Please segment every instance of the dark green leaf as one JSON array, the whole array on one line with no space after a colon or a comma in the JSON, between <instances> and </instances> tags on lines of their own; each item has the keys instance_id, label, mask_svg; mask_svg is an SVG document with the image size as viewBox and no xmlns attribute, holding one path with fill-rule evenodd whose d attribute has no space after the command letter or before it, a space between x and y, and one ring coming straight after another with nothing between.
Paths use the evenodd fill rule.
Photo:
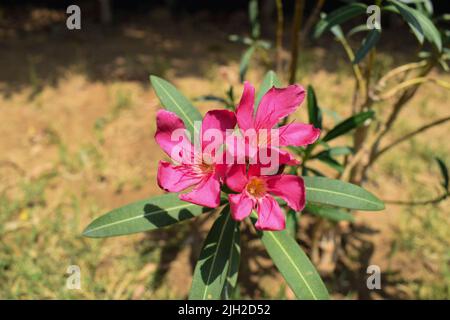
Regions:
<instances>
[{"instance_id":1,"label":"dark green leaf","mask_svg":"<svg viewBox=\"0 0 450 320\"><path fill-rule=\"evenodd\" d=\"M322 140L326 142L331 140L348 132L362 125L365 121L374 117L375 113L372 111L365 111L367 112L362 112L348 118L334 127L334 128L329 131Z\"/></svg>"},{"instance_id":2,"label":"dark green leaf","mask_svg":"<svg viewBox=\"0 0 450 320\"><path fill-rule=\"evenodd\" d=\"M270 70L266 74L262 82L258 91L255 103L255 114L257 109L262 98L267 91L273 87L281 87L281 83L274 71Z\"/></svg>"},{"instance_id":3,"label":"dark green leaf","mask_svg":"<svg viewBox=\"0 0 450 320\"><path fill-rule=\"evenodd\" d=\"M434 45L438 51L442 51L442 40L440 34L438 30L434 24L428 17L418 10L412 8L401 2L397 0L389 0L397 11L405 20L408 24L413 32L420 43L423 43L424 38Z\"/></svg>"},{"instance_id":4,"label":"dark green leaf","mask_svg":"<svg viewBox=\"0 0 450 320\"><path fill-rule=\"evenodd\" d=\"M309 85L307 89L307 105L308 109L309 123L313 124L315 127L321 129L322 127L322 114L319 106L318 105L316 95L314 90L312 86Z\"/></svg>"},{"instance_id":5,"label":"dark green leaf","mask_svg":"<svg viewBox=\"0 0 450 320\"><path fill-rule=\"evenodd\" d=\"M447 190L449 189L449 174L448 169L444 161L441 159L437 157L436 156L436 160L439 166L443 179L442 185L446 191Z\"/></svg>"},{"instance_id":6,"label":"dark green leaf","mask_svg":"<svg viewBox=\"0 0 450 320\"><path fill-rule=\"evenodd\" d=\"M343 165L342 165L337 161L331 157L325 154L320 154L315 158L321 161L330 167L334 169L340 173L342 173L344 169Z\"/></svg>"},{"instance_id":7,"label":"dark green leaf","mask_svg":"<svg viewBox=\"0 0 450 320\"><path fill-rule=\"evenodd\" d=\"M370 211L384 210L384 203L372 194L359 186L338 180L330 179L322 177L303 177L306 188L306 200L310 202L323 204L352 209Z\"/></svg>"},{"instance_id":8,"label":"dark green leaf","mask_svg":"<svg viewBox=\"0 0 450 320\"><path fill-rule=\"evenodd\" d=\"M199 299L203 300L212 299L224 299L229 298L236 284L240 253L239 238L240 234L239 229L239 223L232 219L228 205L222 211L209 232L205 241L198 261L196 265L193 277L191 291L190 289L189 299Z\"/></svg>"},{"instance_id":9,"label":"dark green leaf","mask_svg":"<svg viewBox=\"0 0 450 320\"><path fill-rule=\"evenodd\" d=\"M362 45L358 50L355 55L355 59L354 59L353 63L356 64L363 60L364 58L371 49L375 47L375 46L379 40L381 32L381 30L377 29L374 29L370 30L367 36L363 41Z\"/></svg>"},{"instance_id":10,"label":"dark green leaf","mask_svg":"<svg viewBox=\"0 0 450 320\"><path fill-rule=\"evenodd\" d=\"M179 116L183 121L188 131L191 135L191 141L195 135L194 136L196 129L194 123L197 121L201 121L202 117L199 111L193 106L189 100L185 97L171 84L165 80L156 76L152 75L150 78L151 83L163 107L169 111L173 112Z\"/></svg>"},{"instance_id":11,"label":"dark green leaf","mask_svg":"<svg viewBox=\"0 0 450 320\"><path fill-rule=\"evenodd\" d=\"M316 155L315 155L311 158L314 158L324 156L334 157L344 155L348 155L353 153L353 149L349 147L344 147L334 147L327 150L322 151Z\"/></svg>"},{"instance_id":12,"label":"dark green leaf","mask_svg":"<svg viewBox=\"0 0 450 320\"><path fill-rule=\"evenodd\" d=\"M129 234L161 228L199 215L204 212L212 210L208 208L204 208L191 203L186 202L179 199L177 194L164 194L164 195L153 197L149 199L140 201L115 209L104 215L96 219L84 230L83 235L89 237L108 237Z\"/></svg>"},{"instance_id":13,"label":"dark green leaf","mask_svg":"<svg viewBox=\"0 0 450 320\"><path fill-rule=\"evenodd\" d=\"M349 213L335 208L329 207L320 206L309 203L305 206L305 207L304 211L308 212L326 219L338 222L341 221L354 221L354 217L353 215Z\"/></svg>"},{"instance_id":14,"label":"dark green leaf","mask_svg":"<svg viewBox=\"0 0 450 320\"><path fill-rule=\"evenodd\" d=\"M318 22L314 31L313 37L317 38L320 37L323 33L333 27L333 26L341 24L355 17L366 13L367 5L360 3L353 3L346 5L339 8L329 14L323 19Z\"/></svg>"}]
</instances>

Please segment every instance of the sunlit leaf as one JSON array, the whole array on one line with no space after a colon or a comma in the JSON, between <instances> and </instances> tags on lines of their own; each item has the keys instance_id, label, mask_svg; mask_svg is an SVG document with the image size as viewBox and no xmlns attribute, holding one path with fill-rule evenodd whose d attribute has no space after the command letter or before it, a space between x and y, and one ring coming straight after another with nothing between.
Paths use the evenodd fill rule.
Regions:
<instances>
[{"instance_id":1,"label":"sunlit leaf","mask_svg":"<svg viewBox=\"0 0 450 320\"><path fill-rule=\"evenodd\" d=\"M199 111L193 106L189 100L185 97L171 84L167 81L163 79L153 75L150 78L151 83L163 107L169 111L173 112L179 116L183 121L187 129L193 138L196 129L194 125L194 121L201 121L202 117Z\"/></svg>"},{"instance_id":2,"label":"sunlit leaf","mask_svg":"<svg viewBox=\"0 0 450 320\"><path fill-rule=\"evenodd\" d=\"M172 193L154 197L149 199L140 201L115 209L96 219L84 230L83 235L89 237L109 237L129 234L156 229L174 224L179 222L199 215L204 212L213 210L210 208L206 208L180 200L177 194Z\"/></svg>"},{"instance_id":3,"label":"sunlit leaf","mask_svg":"<svg viewBox=\"0 0 450 320\"><path fill-rule=\"evenodd\" d=\"M312 263L294 239L288 234L286 230L281 231L264 231L259 233L269 255L280 272L288 284L295 294L297 298L314 300L325 299L329 299L329 297L327 289Z\"/></svg>"},{"instance_id":4,"label":"sunlit leaf","mask_svg":"<svg viewBox=\"0 0 450 320\"><path fill-rule=\"evenodd\" d=\"M367 112L362 112L348 118L342 122L338 124L332 129L328 132L322 140L325 141L329 141L350 131L362 125L366 120L374 118L375 113L372 111L365 111Z\"/></svg>"},{"instance_id":5,"label":"sunlit leaf","mask_svg":"<svg viewBox=\"0 0 450 320\"><path fill-rule=\"evenodd\" d=\"M281 83L274 71L270 70L266 74L263 80L257 93L255 104L255 113L257 109L262 98L267 91L273 87L281 87Z\"/></svg>"},{"instance_id":6,"label":"sunlit leaf","mask_svg":"<svg viewBox=\"0 0 450 320\"><path fill-rule=\"evenodd\" d=\"M354 221L354 217L352 214L336 208L330 207L320 206L309 203L305 206L305 207L304 211L326 219L338 222L341 221Z\"/></svg>"},{"instance_id":7,"label":"sunlit leaf","mask_svg":"<svg viewBox=\"0 0 450 320\"><path fill-rule=\"evenodd\" d=\"M307 202L329 205L346 208L359 210L374 211L383 210L385 206L383 202L376 197L371 193L356 185L341 181L322 177L309 177L305 176L303 178L306 188L306 198Z\"/></svg>"}]
</instances>

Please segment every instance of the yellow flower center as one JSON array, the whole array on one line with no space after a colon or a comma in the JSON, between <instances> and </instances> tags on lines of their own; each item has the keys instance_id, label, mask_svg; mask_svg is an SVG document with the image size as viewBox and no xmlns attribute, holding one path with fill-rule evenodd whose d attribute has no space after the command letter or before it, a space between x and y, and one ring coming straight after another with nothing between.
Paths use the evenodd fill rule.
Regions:
<instances>
[{"instance_id":1,"label":"yellow flower center","mask_svg":"<svg viewBox=\"0 0 450 320\"><path fill-rule=\"evenodd\" d=\"M266 185L265 181L261 179L253 176L247 184L246 189L248 193L252 196L257 198L262 197L266 194L267 190L266 189Z\"/></svg>"}]
</instances>

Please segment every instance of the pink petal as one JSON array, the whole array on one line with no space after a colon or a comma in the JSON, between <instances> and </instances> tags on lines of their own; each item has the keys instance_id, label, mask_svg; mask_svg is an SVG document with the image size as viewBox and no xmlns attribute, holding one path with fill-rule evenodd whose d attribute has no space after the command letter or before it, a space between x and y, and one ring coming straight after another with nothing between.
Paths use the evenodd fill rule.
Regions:
<instances>
[{"instance_id":1,"label":"pink petal","mask_svg":"<svg viewBox=\"0 0 450 320\"><path fill-rule=\"evenodd\" d=\"M214 143L217 147L225 142L225 137L226 130L235 128L236 122L236 118L234 113L228 110L212 110L207 112L202 122L202 151L209 143ZM214 140L218 138L214 134L216 133L216 135L221 134L221 138L220 141ZM214 138L213 138L207 134L210 129L211 131L210 134L214 135ZM217 130L214 133L212 130Z\"/></svg>"},{"instance_id":2,"label":"pink petal","mask_svg":"<svg viewBox=\"0 0 450 320\"><path fill-rule=\"evenodd\" d=\"M239 193L241 194L229 194L228 197L230 205L231 213L233 219L237 221L241 221L248 216L249 216L254 206L254 203L252 199L251 199L243 193Z\"/></svg>"},{"instance_id":3,"label":"pink petal","mask_svg":"<svg viewBox=\"0 0 450 320\"><path fill-rule=\"evenodd\" d=\"M157 114L157 130L155 134L155 140L166 153L169 157L178 162L184 162L183 160L188 160L192 157L193 147L186 133L186 131L180 135L176 135L179 140L174 140L172 135L174 132L178 134L178 130L186 130L184 123L175 113L164 110L159 110Z\"/></svg>"},{"instance_id":4,"label":"pink petal","mask_svg":"<svg viewBox=\"0 0 450 320\"><path fill-rule=\"evenodd\" d=\"M299 123L292 123L279 128L279 142L280 146L305 146L314 143L318 138L320 134L320 129L316 128L312 125Z\"/></svg>"},{"instance_id":5,"label":"pink petal","mask_svg":"<svg viewBox=\"0 0 450 320\"><path fill-rule=\"evenodd\" d=\"M302 211L305 205L305 188L304 183L302 178L294 175L281 174L281 175L270 176L265 178L267 186L268 192L277 196L285 200L289 207L296 211Z\"/></svg>"},{"instance_id":6,"label":"pink petal","mask_svg":"<svg viewBox=\"0 0 450 320\"><path fill-rule=\"evenodd\" d=\"M229 170L227 174L226 181L227 186L232 190L236 192L241 192L245 187L248 181L246 174L246 165L239 164L235 164L235 165L230 166Z\"/></svg>"},{"instance_id":7,"label":"pink petal","mask_svg":"<svg viewBox=\"0 0 450 320\"><path fill-rule=\"evenodd\" d=\"M258 205L257 209L258 215L258 219L255 225L256 228L260 230L277 231L285 229L285 217L280 207L276 201L272 196L268 195L258 200Z\"/></svg>"},{"instance_id":8,"label":"pink petal","mask_svg":"<svg viewBox=\"0 0 450 320\"><path fill-rule=\"evenodd\" d=\"M270 129L274 127L280 120L295 111L298 105L300 105L304 99L305 95L305 91L303 87L298 85L291 85L285 88L276 88L274 87L267 92L262 98L257 111L255 119L255 127L259 129L263 128Z\"/></svg>"},{"instance_id":9,"label":"pink petal","mask_svg":"<svg viewBox=\"0 0 450 320\"><path fill-rule=\"evenodd\" d=\"M219 180L216 176L211 174L212 175L207 176L190 192L186 194L181 194L179 197L181 200L193 203L202 206L214 208L220 205L220 184Z\"/></svg>"},{"instance_id":10,"label":"pink petal","mask_svg":"<svg viewBox=\"0 0 450 320\"><path fill-rule=\"evenodd\" d=\"M190 170L189 166L182 165L176 166L164 161L160 161L158 166L157 181L159 186L163 189L170 192L179 192L193 185L197 184L201 181L202 177L194 175Z\"/></svg>"},{"instance_id":11,"label":"pink petal","mask_svg":"<svg viewBox=\"0 0 450 320\"><path fill-rule=\"evenodd\" d=\"M247 80L244 84L244 88L242 96L240 101L236 109L236 113L237 121L239 126L241 130L246 130L253 127L253 118L255 89Z\"/></svg>"},{"instance_id":12,"label":"pink petal","mask_svg":"<svg viewBox=\"0 0 450 320\"><path fill-rule=\"evenodd\" d=\"M259 148L258 151L257 157L252 158L250 164L249 169L248 176L269 175L273 175L278 173L282 169L284 165L297 165L300 163L292 154L288 152L274 147L268 148ZM257 158L257 164L254 164Z\"/></svg>"},{"instance_id":13,"label":"pink petal","mask_svg":"<svg viewBox=\"0 0 450 320\"><path fill-rule=\"evenodd\" d=\"M279 153L279 158L280 164L293 165L297 165L301 163L299 160L295 159L294 154L293 156L290 152L283 150L277 149ZM274 147L273 149L275 149Z\"/></svg>"}]
</instances>

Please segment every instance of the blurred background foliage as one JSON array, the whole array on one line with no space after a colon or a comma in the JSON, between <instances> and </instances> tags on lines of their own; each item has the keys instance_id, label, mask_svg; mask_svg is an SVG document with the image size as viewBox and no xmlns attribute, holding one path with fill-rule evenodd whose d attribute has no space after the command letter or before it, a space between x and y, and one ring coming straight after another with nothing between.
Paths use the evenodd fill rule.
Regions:
<instances>
[{"instance_id":1,"label":"blurred background foliage","mask_svg":"<svg viewBox=\"0 0 450 320\"><path fill-rule=\"evenodd\" d=\"M169 79L204 112L212 108L235 104L240 97L242 77L258 85L268 69L277 69L284 84L292 73L291 29L296 12L295 1L282 1L284 35L277 41L277 1L258 1L258 31L254 30L247 1L109 1L109 11L106 1L5 1L0 5L0 200L0 298L12 299L63 298L107 298L128 299L185 298L190 285L193 264L198 256L201 244L212 221L203 217L152 233L103 240L83 239L81 232L88 222L108 210L133 201L162 193L156 183L157 162L163 156L153 139L155 113L159 104L148 82L150 72ZM440 196L442 175L434 157L450 163L450 150L445 139L450 133L448 123L415 136L383 156L371 169L365 187L383 199L405 202L387 205L385 212L354 214L354 222L340 223L339 229L327 228L320 241L314 240L318 218L301 215L297 237L310 255L315 255L313 242L317 241L320 254L332 252L317 265L334 298L367 299L390 298L450 298L450 205L448 200L418 206L413 202ZM297 83L314 88L322 113L324 131L352 115L354 83L352 66L334 33L326 31L318 40L312 37L316 20L306 34L301 34L295 69ZM294 298L261 246L250 234L242 238L242 260L237 298ZM373 72L378 76L395 67L409 62L418 54L417 41L405 22L391 15L382 15L383 34L377 45L378 68ZM392 129L392 137L401 137L423 124L448 115L450 91L424 83ZM68 31L65 25L66 6L79 3L82 11L82 31ZM66 290L67 267L73 264L81 266L82 290ZM382 290L368 290L366 268L372 264L380 265L382 272ZM319 161L311 161L312 168L331 176L336 175L336 169ZM352 1L324 1L320 11L331 12ZM439 16L450 12L447 1L433 1L434 12ZM305 0L303 31L317 3ZM435 68L430 75L449 82L450 76L442 68ZM357 49L365 36L358 32L349 38L349 44ZM307 102L295 115L300 121L308 122ZM344 30L349 30L365 21L346 21ZM341 136L338 141L345 146L352 141L351 136ZM439 27L448 28L447 22L441 20Z\"/></svg>"}]
</instances>

